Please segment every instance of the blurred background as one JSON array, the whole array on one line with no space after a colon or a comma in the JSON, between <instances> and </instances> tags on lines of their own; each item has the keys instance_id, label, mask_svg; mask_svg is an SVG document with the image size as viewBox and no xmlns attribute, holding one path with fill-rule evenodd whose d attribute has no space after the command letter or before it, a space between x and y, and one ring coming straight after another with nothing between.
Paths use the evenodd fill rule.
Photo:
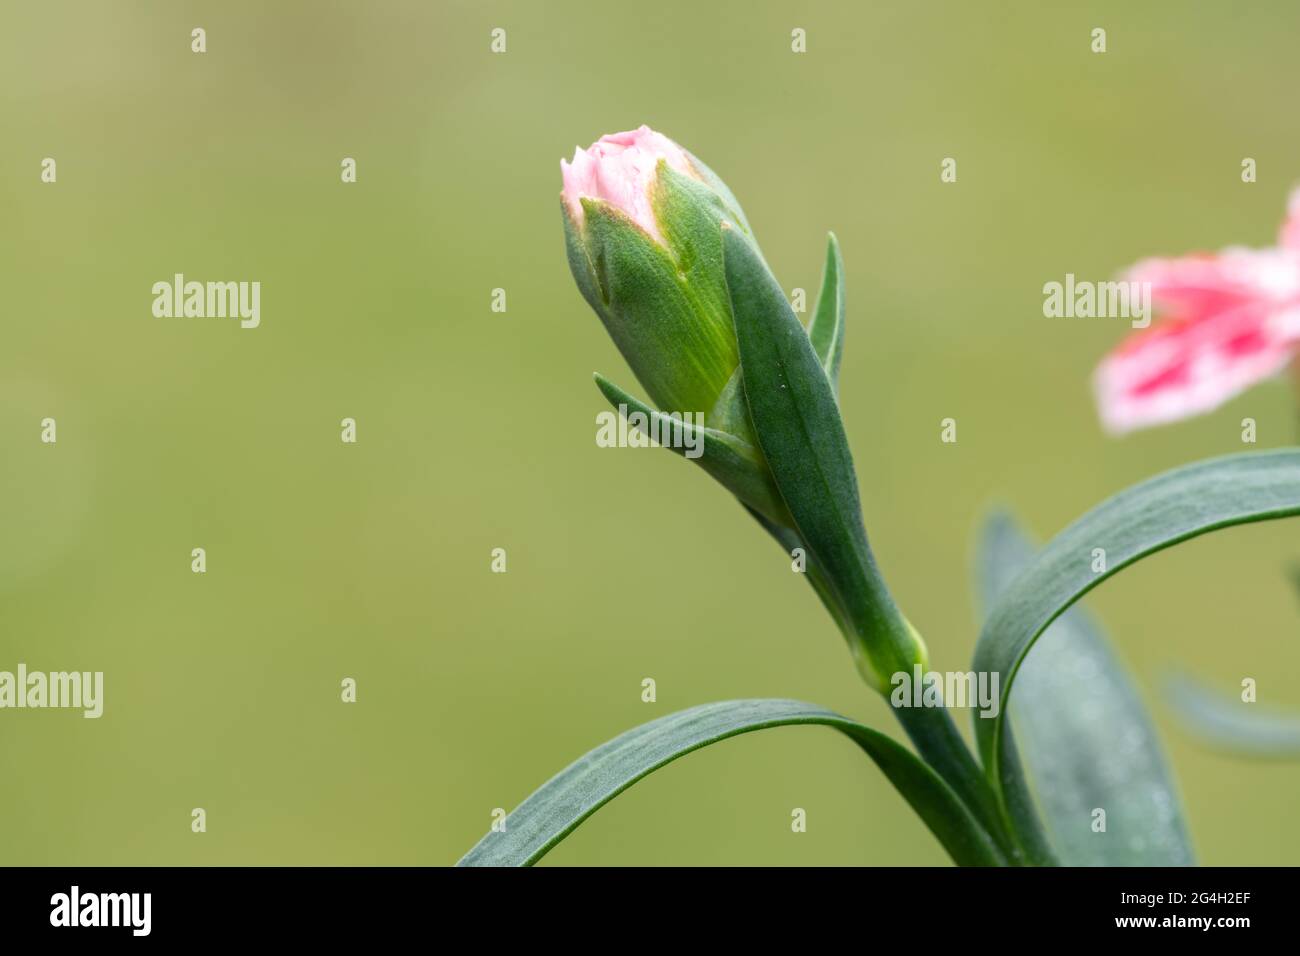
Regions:
<instances>
[{"instance_id":1,"label":"blurred background","mask_svg":"<svg viewBox=\"0 0 1300 956\"><path fill-rule=\"evenodd\" d=\"M990 503L1006 503L1043 539L1122 486L1193 459L1241 450L1240 419L1257 419L1260 448L1295 440L1294 398L1283 383L1263 385L1210 416L1114 441L1101 433L1088 388L1093 365L1130 330L1123 319L1044 319L1042 286L1067 274L1101 281L1142 256L1272 242L1300 167L1300 131L1291 120L1300 11L1213 3L1036 3L551 2L7 3L0 14L0 282L0 669L105 671L105 717L70 711L0 711L2 862L25 864L452 864L507 809L582 752L633 725L703 701L760 696L807 698L896 733L889 709L860 683L838 633L780 551L713 481L664 451L596 448L594 370L636 384L568 276L559 217L559 159L603 133L647 123L685 144L729 181L786 288L817 289L827 229L838 232L847 261L849 323L842 400L874 549L897 597L943 670L968 668L977 630L969 580L973 533ZM1280 522L1211 535L1140 563L1087 598L1146 692L1180 780L1200 860L1208 864L1295 864L1300 766L1212 755L1179 731L1155 690L1173 665L1231 691L1254 676L1262 702L1300 709L1300 605L1285 570L1300 554L1300 524ZM551 864L937 864L947 857L870 762L829 729L792 728L749 735L691 755L621 795L546 859ZM179 272L192 279L261 281L261 328L243 331L230 319L154 319L150 286ZM357 419L358 444L340 442L341 418ZM957 158L958 182L939 183L942 158ZM939 442L942 418L958 420L958 443ZM58 184L40 183L42 158L57 159ZM44 417L57 418L58 444L39 442ZM358 183L340 183L342 158L357 159ZM357 679L358 703L340 703L342 678ZM192 548L207 549L207 574L190 573ZM807 810L807 833L790 832L791 807ZM1258 183L1240 182L1242 158L1257 159ZM1090 52L1092 28L1106 28L1108 53ZM192 28L207 30L207 53L190 53ZM508 573L489 573L496 547L508 551ZM507 53L489 52L494 27L507 30ZM807 54L790 52L793 28L807 30ZM190 832L193 807L207 810L207 833ZM507 313L490 311L492 289L507 289ZM641 703L644 677L657 680L657 703Z\"/></svg>"}]
</instances>

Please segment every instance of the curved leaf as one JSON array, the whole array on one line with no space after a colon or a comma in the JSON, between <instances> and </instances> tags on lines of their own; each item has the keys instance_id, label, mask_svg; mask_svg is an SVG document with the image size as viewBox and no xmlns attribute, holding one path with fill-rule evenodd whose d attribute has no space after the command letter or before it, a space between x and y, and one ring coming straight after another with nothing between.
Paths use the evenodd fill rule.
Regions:
<instances>
[{"instance_id":1,"label":"curved leaf","mask_svg":"<svg viewBox=\"0 0 1300 956\"><path fill-rule=\"evenodd\" d=\"M1300 714L1262 707L1254 703L1245 703L1236 696L1217 693L1199 682L1185 676L1175 675L1166 680L1166 695L1169 702L1188 729L1205 743L1218 749L1239 755L1262 758L1300 758Z\"/></svg>"},{"instance_id":2,"label":"curved leaf","mask_svg":"<svg viewBox=\"0 0 1300 956\"><path fill-rule=\"evenodd\" d=\"M1073 608L1054 621L1022 662L1009 710L1024 778L1039 807L1056 860L1065 865L1148 866L1191 865L1194 861L1180 800L1155 729L1136 690L1104 636L1082 607ZM985 608L1032 562L1035 548L1007 515L995 515L987 522L980 543L980 588ZM1021 830L1036 825L1031 808L1011 813L1012 822ZM1106 809L1106 833L1092 832L1093 808ZM1003 773L1003 786L1018 783ZM1035 833L1022 834L1032 843Z\"/></svg>"},{"instance_id":3,"label":"curved leaf","mask_svg":"<svg viewBox=\"0 0 1300 956\"><path fill-rule=\"evenodd\" d=\"M811 343L832 387L833 391L838 392L839 371L844 347L845 313L845 283L842 257L836 236L832 232L828 236L827 254L821 286L808 332Z\"/></svg>"},{"instance_id":4,"label":"curved leaf","mask_svg":"<svg viewBox=\"0 0 1300 956\"><path fill-rule=\"evenodd\" d=\"M976 730L987 776L998 787L1007 703L1019 665L1039 635L1078 598L1111 575L1151 553L1212 530L1300 513L1300 450L1287 450L1242 454L1204 461L1170 471L1126 490L1099 505L1054 538L1002 594L987 618L975 654L975 670L999 674L1002 703L997 718L977 722ZM1104 550L1104 570L1092 571L1100 553L1096 549Z\"/></svg>"},{"instance_id":5,"label":"curved leaf","mask_svg":"<svg viewBox=\"0 0 1300 956\"><path fill-rule=\"evenodd\" d=\"M853 739L877 764L960 865L999 865L1002 857L948 786L912 753L884 734L817 706L791 700L739 700L707 704L671 714L628 731L583 756L537 790L507 817L504 831L489 833L457 863L462 866L531 866L601 806L651 772L692 751L739 734L776 726L819 724L833 727Z\"/></svg>"}]
</instances>

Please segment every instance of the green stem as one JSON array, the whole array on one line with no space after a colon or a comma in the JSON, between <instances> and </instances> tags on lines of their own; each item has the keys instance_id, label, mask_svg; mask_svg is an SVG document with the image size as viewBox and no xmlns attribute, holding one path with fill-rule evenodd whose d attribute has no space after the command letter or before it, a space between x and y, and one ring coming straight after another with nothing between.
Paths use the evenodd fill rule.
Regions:
<instances>
[{"instance_id":1,"label":"green stem","mask_svg":"<svg viewBox=\"0 0 1300 956\"><path fill-rule=\"evenodd\" d=\"M949 785L957 796L971 811L1010 862L1021 862L1024 857L1001 813L996 796L974 755L961 736L947 707L892 707L897 718L920 755ZM807 577L847 640L857 660L859 673L868 684L872 684L874 671L865 656L864 645L848 615L843 611L832 584L814 565Z\"/></svg>"},{"instance_id":2,"label":"green stem","mask_svg":"<svg viewBox=\"0 0 1300 956\"><path fill-rule=\"evenodd\" d=\"M900 612L876 570L871 567L848 586L836 588L834 580L825 580L823 600L828 608L841 607L841 614L832 611L854 650L860 675L888 700L891 673L910 673L916 664L928 671L928 656L922 640ZM893 711L922 758L945 780L1011 862L1022 862L1025 858L1005 821L992 786L952 720L949 710L941 701L938 706L894 707ZM879 648L874 656L868 650L873 647Z\"/></svg>"},{"instance_id":3,"label":"green stem","mask_svg":"<svg viewBox=\"0 0 1300 956\"><path fill-rule=\"evenodd\" d=\"M961 737L946 708L892 708L920 755L950 786L1010 862L1015 863L1025 859L1003 819L994 793L974 756ZM834 584L815 560L806 568L806 577L847 641L863 679L876 690L889 695L873 682L876 678L862 636L864 628L876 622L862 621L861 603L853 602L859 610L857 623ZM807 547L801 538L790 530L776 525L754 510L746 508L789 553L796 547ZM907 626L887 595L888 607L894 610L894 626Z\"/></svg>"},{"instance_id":4,"label":"green stem","mask_svg":"<svg viewBox=\"0 0 1300 956\"><path fill-rule=\"evenodd\" d=\"M1022 854L1005 826L994 794L984 773L960 734L946 707L924 707L894 707L894 712L921 757L947 782L985 828L1012 863L1021 862Z\"/></svg>"},{"instance_id":5,"label":"green stem","mask_svg":"<svg viewBox=\"0 0 1300 956\"><path fill-rule=\"evenodd\" d=\"M1022 850L1022 855L1028 866L1059 866L1045 834L1020 764L1018 752L1009 727L1002 731L1008 735L1003 751L1001 793L997 800L1002 820L1008 833L1012 833Z\"/></svg>"}]
</instances>

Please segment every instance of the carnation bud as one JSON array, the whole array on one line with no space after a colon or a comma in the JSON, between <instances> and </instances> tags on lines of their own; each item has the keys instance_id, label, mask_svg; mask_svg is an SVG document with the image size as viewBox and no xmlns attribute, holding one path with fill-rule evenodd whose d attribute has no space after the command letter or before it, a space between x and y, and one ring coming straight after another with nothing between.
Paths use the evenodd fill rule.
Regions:
<instances>
[{"instance_id":1,"label":"carnation bud","mask_svg":"<svg viewBox=\"0 0 1300 956\"><path fill-rule=\"evenodd\" d=\"M739 375L739 360L722 258L721 223L731 223L753 242L749 225L731 191L702 162L662 134L642 125L638 130L605 135L586 150L576 148L572 162L560 161L563 181L562 208L569 263L578 286L655 405L665 413L699 413L720 442L712 456L707 444L700 464L744 502L780 525L791 521L753 436ZM608 398L622 400L626 393L598 379Z\"/></svg>"}]
</instances>

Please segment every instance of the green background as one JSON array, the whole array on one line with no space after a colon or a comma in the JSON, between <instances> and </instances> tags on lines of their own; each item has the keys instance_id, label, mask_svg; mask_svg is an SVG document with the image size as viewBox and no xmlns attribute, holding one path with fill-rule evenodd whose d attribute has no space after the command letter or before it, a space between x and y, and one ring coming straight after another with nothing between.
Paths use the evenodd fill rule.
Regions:
<instances>
[{"instance_id":1,"label":"green background","mask_svg":"<svg viewBox=\"0 0 1300 956\"><path fill-rule=\"evenodd\" d=\"M687 145L730 182L785 287L816 290L828 228L843 242L850 305L842 400L876 557L941 670L968 667L976 629L968 579L973 531L990 502L1010 502L1038 536L1051 535L1104 496L1169 466L1241 449L1240 419L1256 418L1261 448L1293 441L1294 398L1273 382L1196 421L1113 440L1100 432L1087 381L1096 361L1128 331L1123 319L1044 319L1041 286L1068 273L1100 281L1141 256L1272 241L1300 161L1293 102L1300 11L1214 3L1112 4L553 2L510 3L5 3L0 11L0 288L0 669L104 670L107 710L98 722L71 711L0 711L0 813L3 862L37 864L451 864L487 829L493 807L510 808L575 756L632 725L704 701L761 695L809 699L895 732L887 706L865 689L817 600L759 528L702 473L663 451L596 448L594 369L636 385L567 274L558 209L559 159L603 133L647 123ZM1300 858L1300 765L1216 757L1180 733L1154 691L1174 664L1230 689L1252 675L1264 702L1300 708L1300 611L1284 570L1300 549L1294 522L1214 534L1141 563L1088 597L1146 691L1179 775L1202 862L1280 865ZM690 756L622 795L547 858L553 864L943 863L944 853L855 746L826 729L791 728L740 738ZM262 327L247 332L228 319L154 319L150 286L178 271L193 279L261 281ZM508 549L508 574L489 573L492 548ZM958 444L939 442L939 421L957 418ZM58 419L57 445L38 441L43 417ZM338 700L343 676L359 681L355 706ZM1107 28L1109 52L1090 53L1092 27ZM340 442L342 417L357 418L359 443ZM207 548L207 574L190 573L191 548ZM358 160L358 183L340 183L342 157ZM45 156L58 160L58 184L38 181ZM938 181L945 156L958 159L958 183ZM1244 156L1258 160L1258 184L1239 181ZM194 26L207 29L207 54L189 52ZM808 53L790 53L792 28L807 30ZM207 809L208 832L191 833L191 808ZM508 53L488 51L496 26L507 29ZM790 832L791 808L807 810L807 833ZM642 678L657 680L658 703L641 703ZM489 311L495 287L507 289L508 312Z\"/></svg>"}]
</instances>

